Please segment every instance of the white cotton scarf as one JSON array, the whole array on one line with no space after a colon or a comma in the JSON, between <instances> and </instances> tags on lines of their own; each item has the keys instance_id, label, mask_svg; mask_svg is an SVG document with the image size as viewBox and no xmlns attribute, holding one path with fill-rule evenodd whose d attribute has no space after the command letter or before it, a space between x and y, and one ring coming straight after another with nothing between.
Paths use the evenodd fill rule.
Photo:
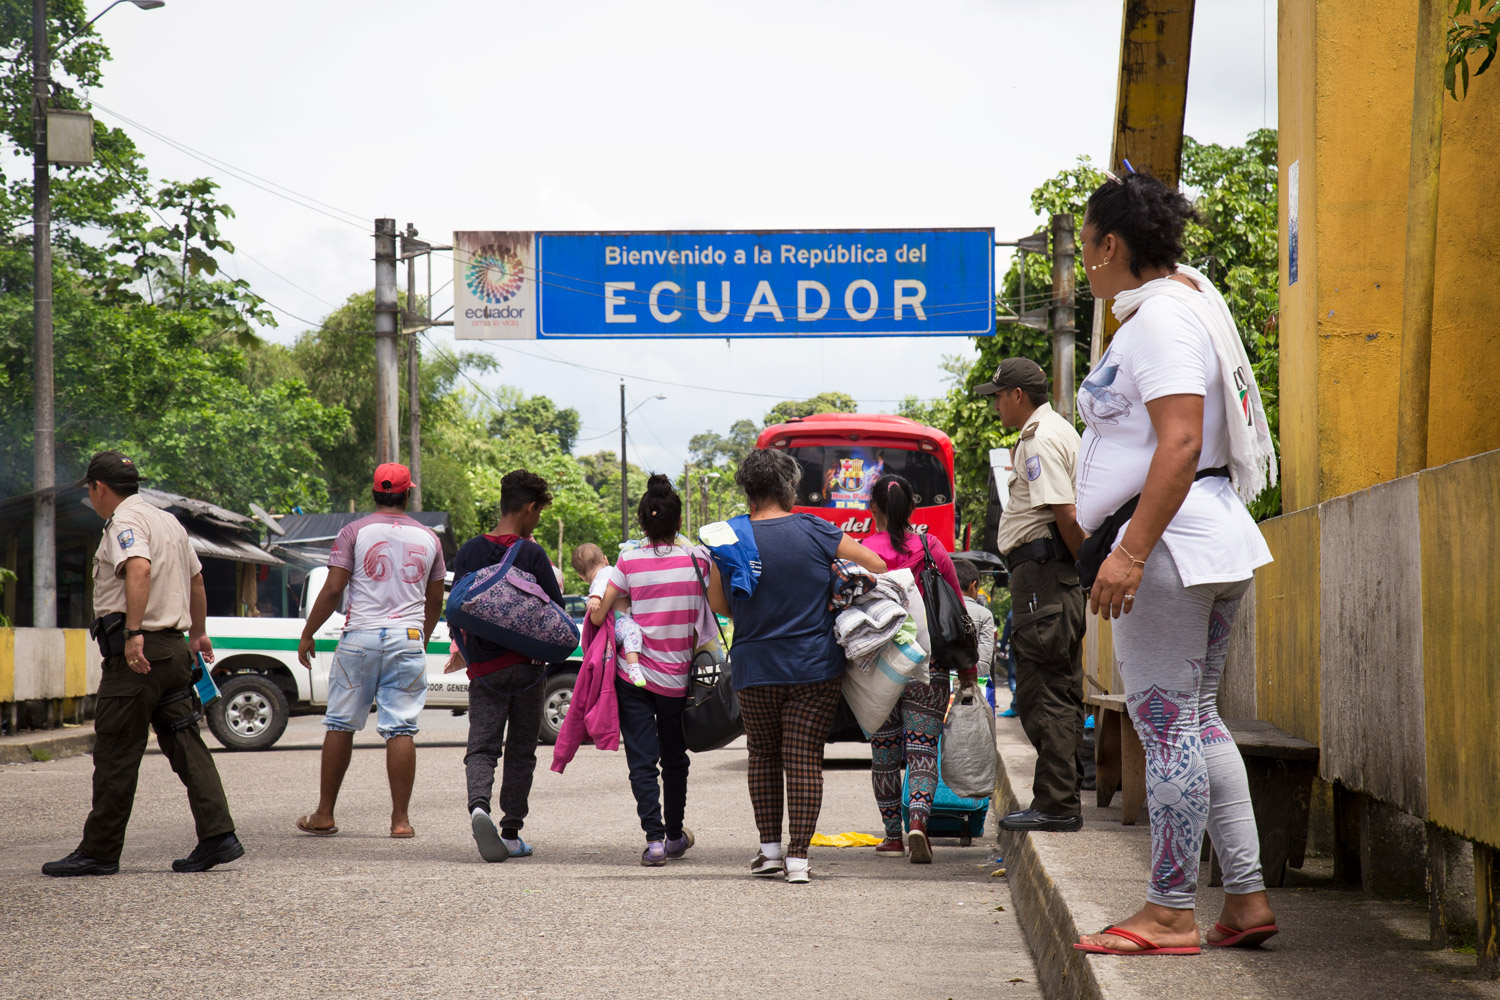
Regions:
<instances>
[{"instance_id":1,"label":"white cotton scarf","mask_svg":"<svg viewBox=\"0 0 1500 1000\"><path fill-rule=\"evenodd\" d=\"M1158 279L1119 294L1113 302L1113 313L1122 324L1131 317L1150 295L1169 295L1186 304L1207 329L1219 361L1231 451L1230 466L1232 482L1240 498L1249 504L1267 487L1277 483L1277 462L1265 412L1252 367L1225 299L1200 271L1179 263L1177 273L1189 278L1200 291L1196 292L1171 278Z\"/></svg>"}]
</instances>

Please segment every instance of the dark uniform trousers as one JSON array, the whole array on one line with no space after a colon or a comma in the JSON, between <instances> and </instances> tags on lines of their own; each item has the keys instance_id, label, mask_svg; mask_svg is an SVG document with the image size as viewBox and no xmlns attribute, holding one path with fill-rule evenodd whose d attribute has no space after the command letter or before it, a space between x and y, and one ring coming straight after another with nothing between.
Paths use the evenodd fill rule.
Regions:
<instances>
[{"instance_id":1,"label":"dark uniform trousers","mask_svg":"<svg viewBox=\"0 0 1500 1000\"><path fill-rule=\"evenodd\" d=\"M111 863L119 860L132 810L141 761L145 750L148 726L155 729L160 749L186 787L199 840L233 832L234 826L217 769L196 725L174 732L170 723L191 716L195 702L190 698L178 699L158 709L162 697L190 686L192 656L180 633L148 633L144 636L145 654L151 669L146 675L130 670L123 655L105 657L96 710L92 809L86 821L79 853Z\"/></svg>"},{"instance_id":2,"label":"dark uniform trousers","mask_svg":"<svg viewBox=\"0 0 1500 1000\"><path fill-rule=\"evenodd\" d=\"M1013 616L1012 647L1016 662L1016 707L1026 735L1038 753L1031 807L1049 815L1081 815L1079 751L1084 727L1082 641L1085 630L1086 601L1073 564L1050 559L1020 563L1010 574Z\"/></svg>"}]
</instances>

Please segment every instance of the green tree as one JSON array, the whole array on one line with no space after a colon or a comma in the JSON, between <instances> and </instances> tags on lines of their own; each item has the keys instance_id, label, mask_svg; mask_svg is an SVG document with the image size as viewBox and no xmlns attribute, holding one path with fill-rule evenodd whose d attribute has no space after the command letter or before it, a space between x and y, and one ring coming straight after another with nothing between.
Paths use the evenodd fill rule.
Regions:
<instances>
[{"instance_id":1,"label":"green tree","mask_svg":"<svg viewBox=\"0 0 1500 1000\"><path fill-rule=\"evenodd\" d=\"M1471 55L1484 53L1484 58L1471 75L1479 77L1489 69L1500 47L1500 0L1492 0L1487 10L1481 0L1478 14L1474 13L1472 0L1456 0L1454 10L1447 33L1447 55L1444 71L1444 86L1455 99L1459 99L1460 76L1463 95L1466 97L1470 78L1469 59ZM1461 22L1459 18L1467 16L1468 20Z\"/></svg>"},{"instance_id":2,"label":"green tree","mask_svg":"<svg viewBox=\"0 0 1500 1000\"><path fill-rule=\"evenodd\" d=\"M491 418L490 433L497 437L512 433L519 429L529 429L541 434L555 437L562 451L568 454L572 451L580 429L580 417L575 408L560 408L548 397L540 395L527 397L515 391L515 401L499 411Z\"/></svg>"},{"instance_id":3,"label":"green tree","mask_svg":"<svg viewBox=\"0 0 1500 1000\"><path fill-rule=\"evenodd\" d=\"M701 467L714 467L722 465L736 467L753 448L761 428L748 418L733 422L728 434L723 436L709 430L693 436L688 445L691 464Z\"/></svg>"},{"instance_id":4,"label":"green tree","mask_svg":"<svg viewBox=\"0 0 1500 1000\"><path fill-rule=\"evenodd\" d=\"M817 413L834 412L855 413L858 409L858 403L853 397L841 392L824 392L805 400L783 401L772 407L763 420L763 427L785 422L795 418L803 418Z\"/></svg>"}]
</instances>

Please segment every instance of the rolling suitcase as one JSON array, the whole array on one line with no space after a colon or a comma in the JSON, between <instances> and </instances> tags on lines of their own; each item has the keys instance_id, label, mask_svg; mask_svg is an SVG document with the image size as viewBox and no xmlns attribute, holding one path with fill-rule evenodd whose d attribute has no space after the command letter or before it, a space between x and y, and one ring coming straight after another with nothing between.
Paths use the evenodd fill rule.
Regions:
<instances>
[{"instance_id":1,"label":"rolling suitcase","mask_svg":"<svg viewBox=\"0 0 1500 1000\"><path fill-rule=\"evenodd\" d=\"M939 777L932 810L928 824L929 837L958 837L960 846L969 846L973 837L983 835L986 816L989 810L990 798L972 799L958 797ZM902 803L903 826L909 829L909 808L910 794L908 779L903 774Z\"/></svg>"}]
</instances>

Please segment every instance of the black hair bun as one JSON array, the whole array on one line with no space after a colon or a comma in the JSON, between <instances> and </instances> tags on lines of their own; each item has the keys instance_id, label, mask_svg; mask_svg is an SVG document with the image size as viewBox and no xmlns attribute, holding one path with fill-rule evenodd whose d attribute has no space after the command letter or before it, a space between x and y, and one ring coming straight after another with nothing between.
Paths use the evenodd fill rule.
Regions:
<instances>
[{"instance_id":1,"label":"black hair bun","mask_svg":"<svg viewBox=\"0 0 1500 1000\"><path fill-rule=\"evenodd\" d=\"M647 483L647 492L654 494L669 494L675 492L673 484L668 476L658 473L650 476Z\"/></svg>"}]
</instances>

